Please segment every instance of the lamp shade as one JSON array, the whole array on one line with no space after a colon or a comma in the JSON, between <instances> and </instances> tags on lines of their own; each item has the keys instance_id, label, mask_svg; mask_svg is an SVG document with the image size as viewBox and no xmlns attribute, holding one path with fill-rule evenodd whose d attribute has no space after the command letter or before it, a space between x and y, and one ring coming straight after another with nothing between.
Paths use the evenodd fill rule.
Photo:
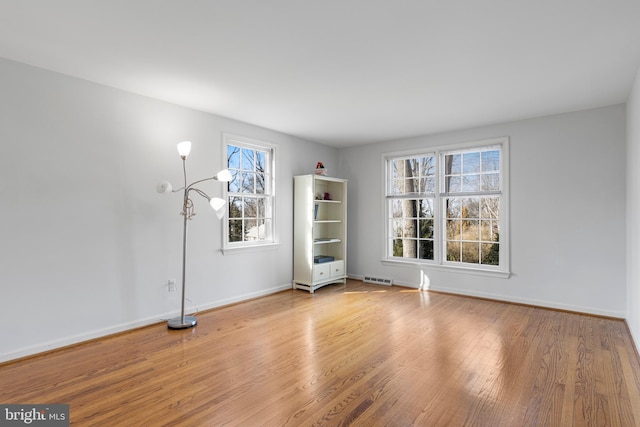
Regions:
<instances>
[{"instance_id":1,"label":"lamp shade","mask_svg":"<svg viewBox=\"0 0 640 427\"><path fill-rule=\"evenodd\" d=\"M191 141L182 141L177 145L177 149L180 156L184 158L185 158L189 155L191 148Z\"/></svg>"},{"instance_id":2,"label":"lamp shade","mask_svg":"<svg viewBox=\"0 0 640 427\"><path fill-rule=\"evenodd\" d=\"M214 210L217 211L221 210L224 206L226 201L220 198L212 198L209 203Z\"/></svg>"},{"instance_id":3,"label":"lamp shade","mask_svg":"<svg viewBox=\"0 0 640 427\"><path fill-rule=\"evenodd\" d=\"M228 169L224 169L216 174L215 178L219 181L224 182L228 182L232 180L232 176L230 171Z\"/></svg>"},{"instance_id":4,"label":"lamp shade","mask_svg":"<svg viewBox=\"0 0 640 427\"><path fill-rule=\"evenodd\" d=\"M172 190L172 186L170 182L166 181L162 181L157 184L156 188L157 192L162 194L163 193L171 192Z\"/></svg>"}]
</instances>

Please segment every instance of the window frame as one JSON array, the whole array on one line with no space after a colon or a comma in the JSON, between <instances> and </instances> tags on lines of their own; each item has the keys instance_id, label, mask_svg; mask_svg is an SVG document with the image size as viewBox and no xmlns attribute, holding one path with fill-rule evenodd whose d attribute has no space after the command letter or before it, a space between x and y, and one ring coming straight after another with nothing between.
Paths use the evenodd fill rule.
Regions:
<instances>
[{"instance_id":1,"label":"window frame","mask_svg":"<svg viewBox=\"0 0 640 427\"><path fill-rule=\"evenodd\" d=\"M228 147L233 146L267 153L268 159L265 159L265 195L255 196L266 199L265 208L265 218L270 218L270 229L264 233L272 237L266 240L240 241L230 241L229 237L230 223L230 197L245 194L228 191L231 183L226 183L223 190L223 197L226 202L225 209L225 218L222 225L222 254L228 254L251 251L274 249L279 245L278 241L276 209L276 179L275 174L277 170L277 145L251 138L229 133L223 133L222 154L225 168L229 168ZM242 220L246 219L243 214ZM250 195L255 193L245 193Z\"/></svg>"},{"instance_id":2,"label":"window frame","mask_svg":"<svg viewBox=\"0 0 640 427\"><path fill-rule=\"evenodd\" d=\"M458 272L506 278L510 276L509 197L509 137L494 138L455 144L434 146L394 152L383 153L382 158L383 180L382 191L383 195L382 199L384 216L383 245L382 264L395 266L402 265L411 265ZM444 201L449 197L487 197L491 195L500 197L500 215L498 221L500 233L499 249L500 255L498 265L467 263L456 261L446 261L446 209ZM433 209L434 213L433 226L433 259L407 258L393 256L392 245L390 201L396 199L428 199L433 197ZM497 191L486 191L446 193L444 187L444 155L452 153L477 150L484 151L491 147L500 147L500 179L501 189ZM425 157L432 155L435 159L435 188L433 193L394 195L390 190L392 183L391 160Z\"/></svg>"}]
</instances>

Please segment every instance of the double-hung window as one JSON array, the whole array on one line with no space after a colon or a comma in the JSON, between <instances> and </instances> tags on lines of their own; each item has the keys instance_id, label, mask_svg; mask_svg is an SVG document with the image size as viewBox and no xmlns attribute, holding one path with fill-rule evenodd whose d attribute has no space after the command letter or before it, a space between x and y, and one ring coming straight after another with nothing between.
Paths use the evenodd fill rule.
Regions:
<instances>
[{"instance_id":1,"label":"double-hung window","mask_svg":"<svg viewBox=\"0 0 640 427\"><path fill-rule=\"evenodd\" d=\"M275 201L275 187L274 176L276 147L267 143L235 135L225 134L223 138L228 170L232 173L232 179L227 185L226 197L228 204L228 214L224 229L223 251L230 251L234 249L262 247L271 245L275 243L275 223L274 219Z\"/></svg>"},{"instance_id":2,"label":"double-hung window","mask_svg":"<svg viewBox=\"0 0 640 427\"><path fill-rule=\"evenodd\" d=\"M407 153L392 153L385 155L386 181L386 261L414 262L449 267L508 273L508 222L507 201L508 141L506 137L451 147L441 147Z\"/></svg>"}]
</instances>

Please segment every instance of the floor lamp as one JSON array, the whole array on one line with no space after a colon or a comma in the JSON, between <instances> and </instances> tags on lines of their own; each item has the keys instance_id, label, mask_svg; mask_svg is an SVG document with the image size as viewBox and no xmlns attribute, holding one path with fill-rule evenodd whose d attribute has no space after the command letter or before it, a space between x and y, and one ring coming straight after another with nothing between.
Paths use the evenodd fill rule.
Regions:
<instances>
[{"instance_id":1,"label":"floor lamp","mask_svg":"<svg viewBox=\"0 0 640 427\"><path fill-rule=\"evenodd\" d=\"M168 320L168 328L173 329L184 329L192 327L197 324L197 319L193 316L185 316L186 258L187 226L187 221L192 219L195 214L193 203L189 196L192 191L207 199L220 220L224 215L224 209L225 201L220 198L211 198L203 191L193 186L209 180L216 180L222 182L227 182L231 180L232 176L228 169L223 170L212 177L199 180L187 185L186 161L191 149L191 141L182 141L177 146L178 152L182 160L183 164L184 186L174 190L168 181L162 181L157 186L158 193L178 192L183 191L183 207L180 213L183 217L183 244L182 267L182 286L181 313L180 317Z\"/></svg>"}]
</instances>

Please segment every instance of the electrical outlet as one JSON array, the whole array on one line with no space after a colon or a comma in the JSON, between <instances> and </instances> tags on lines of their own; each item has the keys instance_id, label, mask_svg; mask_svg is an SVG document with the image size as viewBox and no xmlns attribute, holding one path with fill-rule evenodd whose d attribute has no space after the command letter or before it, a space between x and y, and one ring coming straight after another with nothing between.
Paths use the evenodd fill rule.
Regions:
<instances>
[{"instance_id":1,"label":"electrical outlet","mask_svg":"<svg viewBox=\"0 0 640 427\"><path fill-rule=\"evenodd\" d=\"M173 279L169 279L167 284L168 292L176 292L177 288L176 287L176 281Z\"/></svg>"}]
</instances>

